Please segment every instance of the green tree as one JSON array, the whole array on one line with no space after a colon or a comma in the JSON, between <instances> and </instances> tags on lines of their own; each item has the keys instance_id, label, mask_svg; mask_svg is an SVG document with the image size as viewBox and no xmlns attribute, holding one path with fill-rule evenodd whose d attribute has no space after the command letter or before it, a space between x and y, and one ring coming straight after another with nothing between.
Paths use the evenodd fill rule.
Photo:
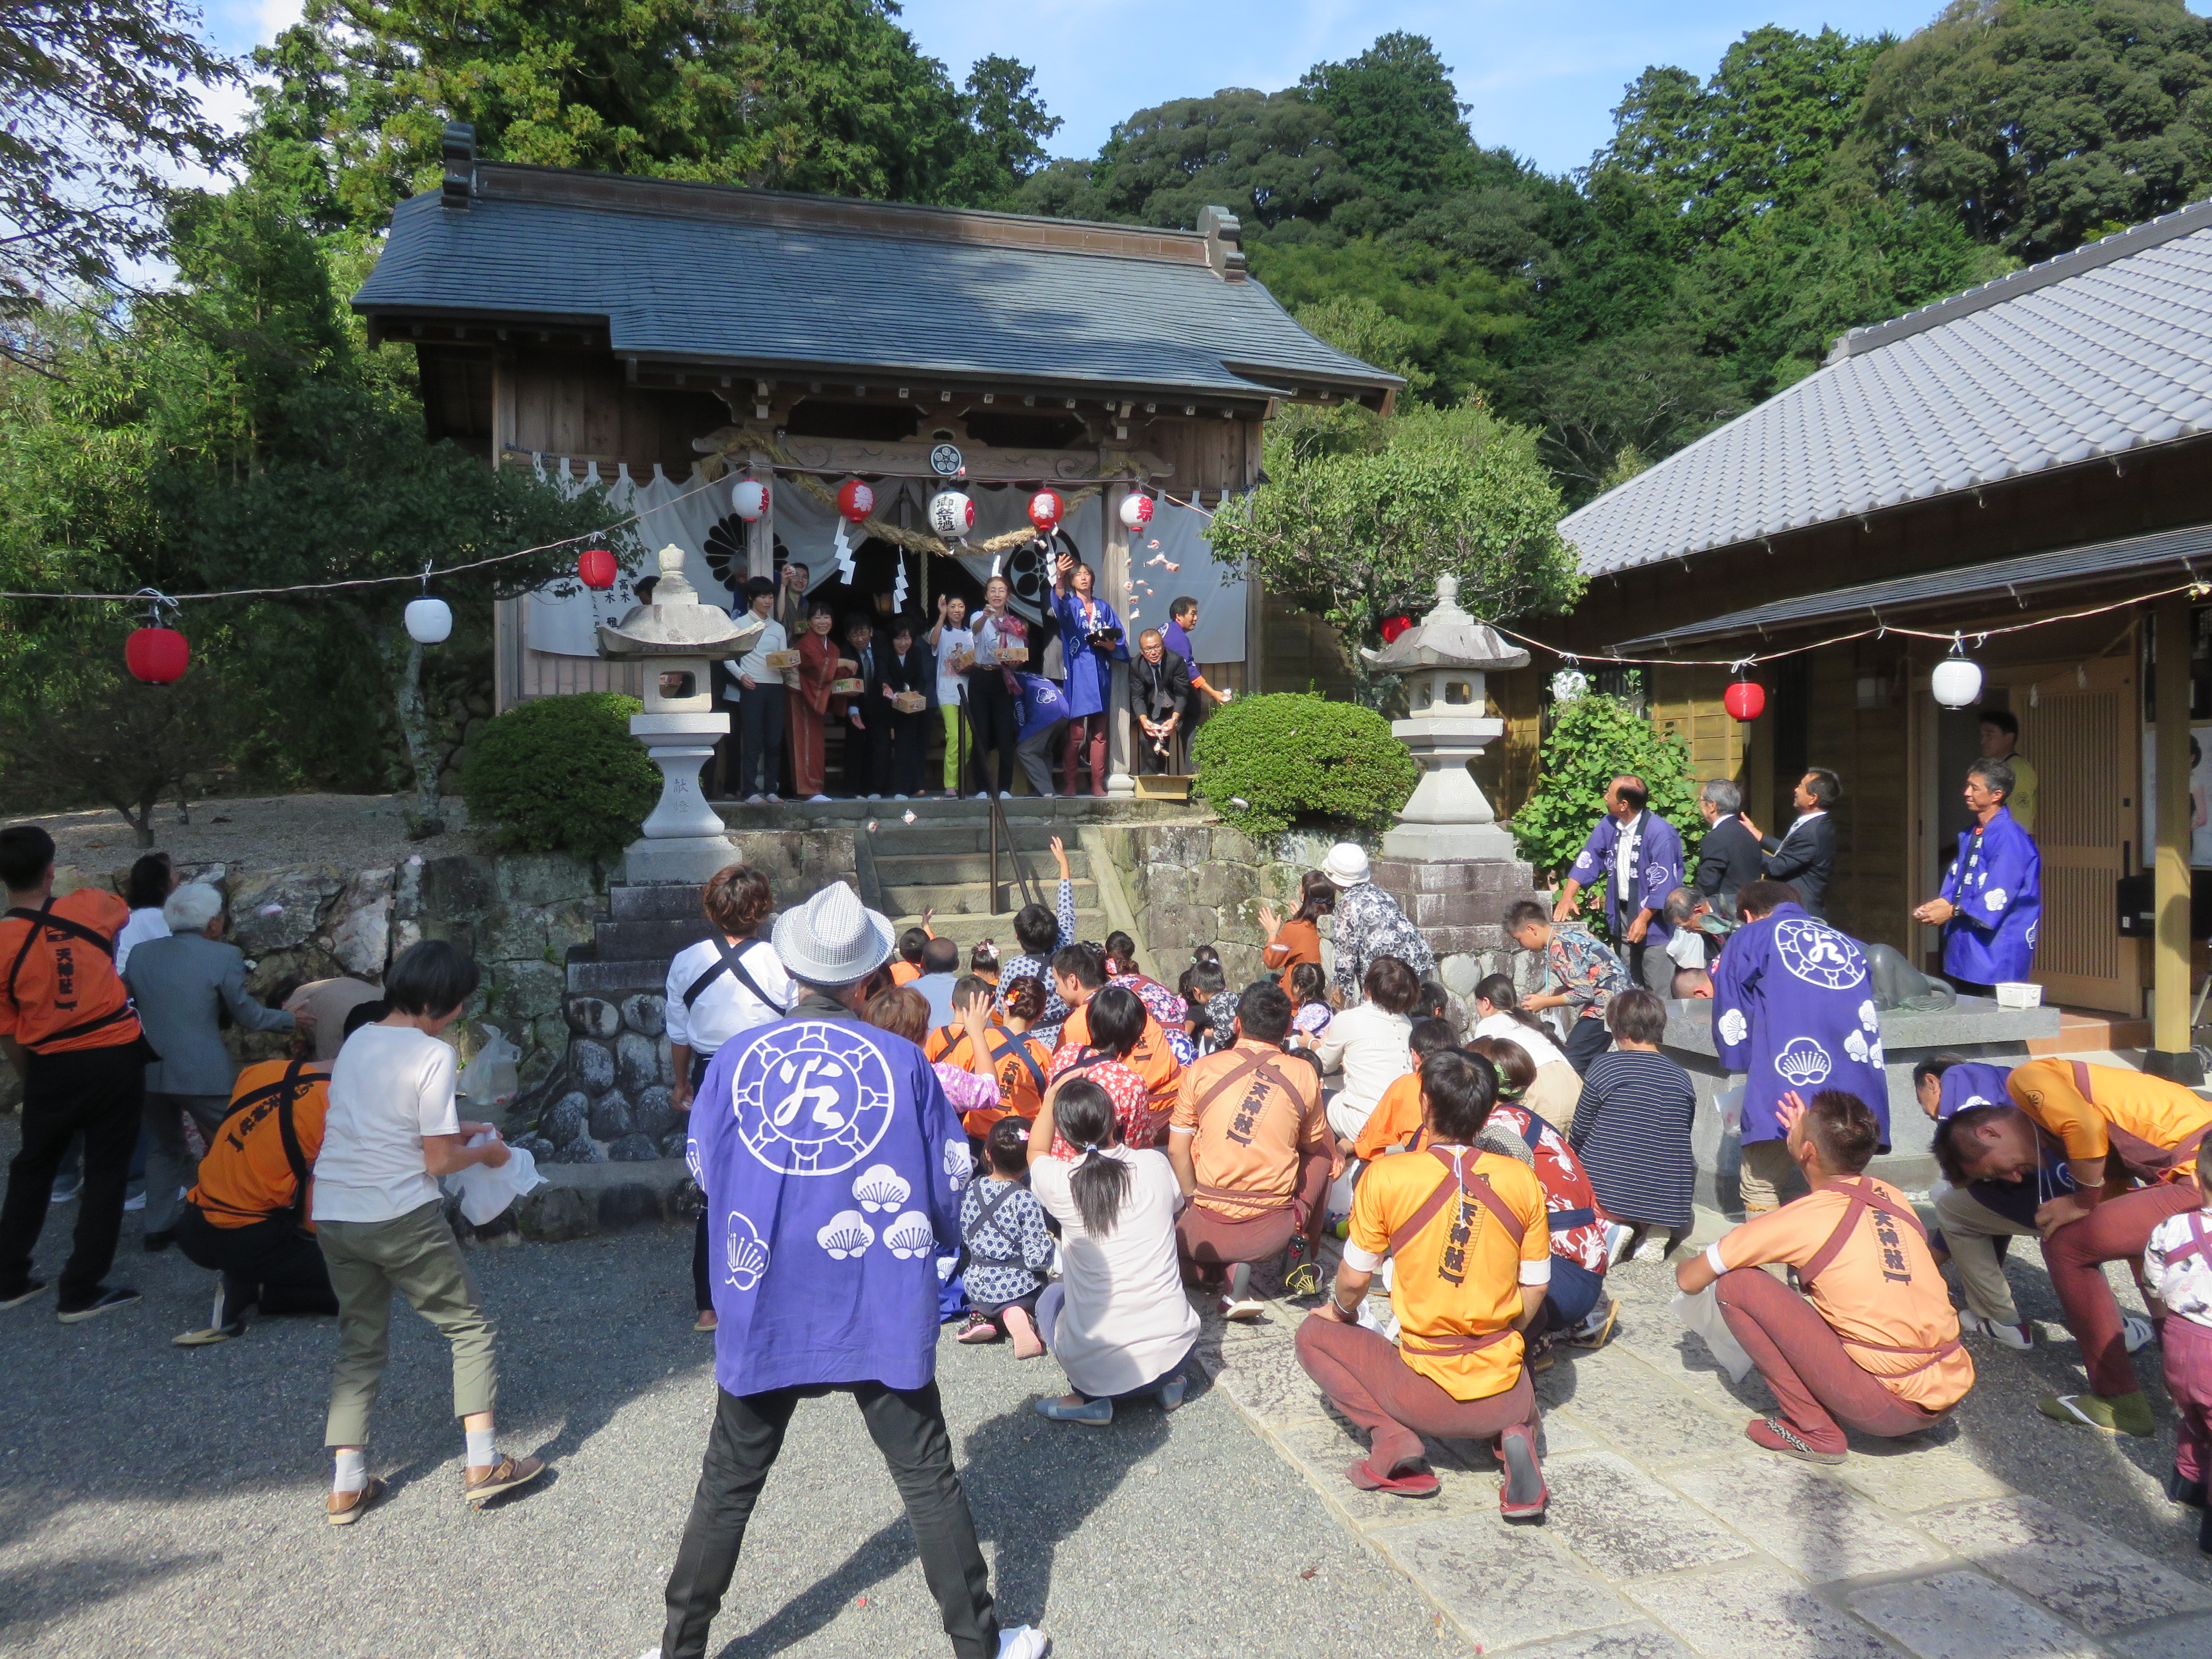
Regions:
<instances>
[{"instance_id":1,"label":"green tree","mask_svg":"<svg viewBox=\"0 0 2212 1659\"><path fill-rule=\"evenodd\" d=\"M1434 191L1443 185L1471 143L1450 73L1427 38L1401 32L1382 35L1362 55L1342 64L1318 64L1302 78L1301 88L1334 119L1339 149L1356 173L1376 191L1403 196Z\"/></svg>"},{"instance_id":2,"label":"green tree","mask_svg":"<svg viewBox=\"0 0 2212 1659\"><path fill-rule=\"evenodd\" d=\"M1604 797L1613 778L1626 774L1642 777L1650 793L1650 809L1680 830L1686 854L1693 855L1703 834L1687 747L1678 733L1656 732L1633 700L1593 691L1584 691L1556 703L1542 747L1540 784L1510 823L1520 855L1535 867L1540 881L1553 883L1568 869L1605 809ZM1584 897L1588 908L1600 910L1594 883Z\"/></svg>"},{"instance_id":3,"label":"green tree","mask_svg":"<svg viewBox=\"0 0 2212 1659\"><path fill-rule=\"evenodd\" d=\"M45 342L33 320L40 306L60 294L106 285L115 280L118 261L150 255L160 247L160 209L169 191L167 173L187 166L215 166L224 154L223 137L201 109L197 88L234 80L234 67L197 38L193 10L179 0L16 0L0 13L0 352L22 362L43 362Z\"/></svg>"},{"instance_id":4,"label":"green tree","mask_svg":"<svg viewBox=\"0 0 2212 1659\"><path fill-rule=\"evenodd\" d=\"M1487 619L1504 621L1567 609L1582 590L1571 551L1555 531L1561 507L1557 489L1536 456L1534 433L1498 420L1477 401L1444 410L1416 404L1393 420L1376 422L1364 442L1294 449L1294 428L1270 436L1266 459L1268 483L1224 508L1214 522L1210 540L1217 556L1257 572L1270 589L1328 623L1340 635L1366 702L1378 703L1395 682L1370 677L1356 648L1379 645L1383 619L1428 603L1441 574L1458 575L1462 605Z\"/></svg>"},{"instance_id":5,"label":"green tree","mask_svg":"<svg viewBox=\"0 0 2212 1659\"><path fill-rule=\"evenodd\" d=\"M2179 0L1956 0L1938 20L1879 61L1869 86L1863 121L1884 183L1954 216L1970 238L2028 260L2063 252L2111 227L2133 223L2184 204L2212 181L2212 21L2191 14Z\"/></svg>"}]
</instances>

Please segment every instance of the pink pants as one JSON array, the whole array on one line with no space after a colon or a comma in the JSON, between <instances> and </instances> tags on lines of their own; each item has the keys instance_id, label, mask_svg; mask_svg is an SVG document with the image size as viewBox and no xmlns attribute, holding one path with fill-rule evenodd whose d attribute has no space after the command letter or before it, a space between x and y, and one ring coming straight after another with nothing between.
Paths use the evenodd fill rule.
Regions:
<instances>
[{"instance_id":1,"label":"pink pants","mask_svg":"<svg viewBox=\"0 0 2212 1659\"><path fill-rule=\"evenodd\" d=\"M1299 1190L1277 1210L1243 1218L1232 1218L1195 1200L1184 1208L1175 1224L1179 1251L1185 1264L1209 1267L1268 1261L1282 1253L1301 1226L1319 1212L1329 1183L1331 1157L1325 1150L1308 1159L1302 1169Z\"/></svg>"},{"instance_id":2,"label":"pink pants","mask_svg":"<svg viewBox=\"0 0 2212 1659\"><path fill-rule=\"evenodd\" d=\"M1406 1364L1396 1346L1376 1332L1316 1314L1299 1325L1295 1345L1300 1364L1343 1413L1371 1437L1368 1468L1387 1480L1402 1467L1423 1457L1422 1436L1488 1441L1518 1423L1535 1434L1540 1414L1525 1366L1517 1372L1513 1385L1501 1393L1469 1401L1456 1400L1434 1381Z\"/></svg>"},{"instance_id":3,"label":"pink pants","mask_svg":"<svg viewBox=\"0 0 2212 1659\"><path fill-rule=\"evenodd\" d=\"M2156 1225L2166 1218L2201 1206L2203 1201L2193 1182L2162 1183L2101 1201L2083 1218L2062 1227L2043 1242L2043 1252L2048 1273L2068 1327L2076 1339L2087 1369L2090 1389L2108 1398L2136 1392L2140 1387L2125 1347L2119 1310L2101 1267L2112 1261L2139 1261Z\"/></svg>"},{"instance_id":4,"label":"pink pants","mask_svg":"<svg viewBox=\"0 0 2212 1659\"><path fill-rule=\"evenodd\" d=\"M2166 1384L2179 1416L2175 1468L2184 1480L2203 1480L2212 1465L2212 1328L2176 1314L2166 1316L2160 1328Z\"/></svg>"},{"instance_id":5,"label":"pink pants","mask_svg":"<svg viewBox=\"0 0 2212 1659\"><path fill-rule=\"evenodd\" d=\"M1845 1426L1881 1437L1897 1437L1939 1424L1948 1413L1932 1412L1902 1399L1852 1359L1838 1336L1808 1300L1759 1268L1729 1271L1717 1280L1717 1297L1729 1329L1749 1353L1778 1401L1785 1420L1808 1444L1822 1452L1846 1451Z\"/></svg>"}]
</instances>

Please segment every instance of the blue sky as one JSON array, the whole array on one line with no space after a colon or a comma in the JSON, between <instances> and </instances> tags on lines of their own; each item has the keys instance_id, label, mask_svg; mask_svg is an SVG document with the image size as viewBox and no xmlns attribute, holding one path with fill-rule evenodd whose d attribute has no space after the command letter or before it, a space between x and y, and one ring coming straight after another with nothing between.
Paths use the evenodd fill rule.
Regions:
<instances>
[{"instance_id":1,"label":"blue sky","mask_svg":"<svg viewBox=\"0 0 2212 1659\"><path fill-rule=\"evenodd\" d=\"M1066 123L1051 145L1056 155L1093 155L1115 121L1139 107L1238 85L1273 90L1291 84L1315 62L1356 56L1378 34L1395 29L1429 35L1450 65L1478 141L1508 145L1554 173L1583 165L1610 133L1609 113L1626 84L1650 63L1669 63L1708 74L1729 44L1749 29L1771 21L1810 32L1829 23L1854 34L1911 32L1936 15L1942 0L1555 0L1550 4L1458 0L1452 3L1352 3L1348 0L907 0L902 20L923 47L963 78L974 58L998 52L1033 65L1048 107ZM221 47L240 52L297 17L298 0L206 0L208 30Z\"/></svg>"}]
</instances>

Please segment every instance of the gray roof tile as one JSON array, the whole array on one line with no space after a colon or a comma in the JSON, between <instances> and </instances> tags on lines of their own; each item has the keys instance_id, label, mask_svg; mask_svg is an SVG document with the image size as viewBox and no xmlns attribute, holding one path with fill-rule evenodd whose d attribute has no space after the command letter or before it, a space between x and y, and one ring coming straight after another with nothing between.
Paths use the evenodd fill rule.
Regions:
<instances>
[{"instance_id":1,"label":"gray roof tile","mask_svg":"<svg viewBox=\"0 0 2212 1659\"><path fill-rule=\"evenodd\" d=\"M2075 462L2190 435L2212 424L2212 202L2202 203L1897 319L1844 336L1821 369L1566 518L1561 526L1588 574L1620 570Z\"/></svg>"}]
</instances>

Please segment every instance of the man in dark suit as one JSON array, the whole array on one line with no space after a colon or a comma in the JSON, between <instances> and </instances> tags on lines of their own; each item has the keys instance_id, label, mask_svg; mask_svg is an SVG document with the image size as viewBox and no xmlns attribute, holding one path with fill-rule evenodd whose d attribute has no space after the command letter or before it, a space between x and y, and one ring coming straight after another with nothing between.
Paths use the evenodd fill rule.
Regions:
<instances>
[{"instance_id":1,"label":"man in dark suit","mask_svg":"<svg viewBox=\"0 0 2212 1659\"><path fill-rule=\"evenodd\" d=\"M854 797L878 799L885 793L890 769L894 712L885 690L884 676L890 653L874 643L872 620L857 613L846 621L847 654L858 666L855 677L863 682L863 691L848 701L844 768L848 787Z\"/></svg>"},{"instance_id":2,"label":"man in dark suit","mask_svg":"<svg viewBox=\"0 0 2212 1659\"><path fill-rule=\"evenodd\" d=\"M1127 684L1131 707L1139 726L1132 743L1133 769L1141 773L1180 774L1184 738L1184 717L1192 696L1188 665L1178 653L1165 650L1163 635L1148 629L1139 637L1139 655L1130 664Z\"/></svg>"},{"instance_id":3,"label":"man in dark suit","mask_svg":"<svg viewBox=\"0 0 2212 1659\"><path fill-rule=\"evenodd\" d=\"M1698 798L1699 810L1708 827L1700 846L1698 862L1689 885L1697 893L1713 902L1722 915L1734 921L1735 895L1744 884L1764 876L1764 861L1759 842L1740 818L1742 805L1741 791L1732 781L1716 778L1704 784Z\"/></svg>"},{"instance_id":4,"label":"man in dark suit","mask_svg":"<svg viewBox=\"0 0 2212 1659\"><path fill-rule=\"evenodd\" d=\"M1797 890L1802 908L1812 918L1826 920L1825 891L1831 879L1835 855L1835 837L1831 810L1841 795L1838 775L1826 768L1812 768L1804 774L1793 791L1793 804L1799 814L1787 832L1779 838L1764 836L1746 813L1741 820L1759 841L1765 854L1765 878L1788 884Z\"/></svg>"}]
</instances>

